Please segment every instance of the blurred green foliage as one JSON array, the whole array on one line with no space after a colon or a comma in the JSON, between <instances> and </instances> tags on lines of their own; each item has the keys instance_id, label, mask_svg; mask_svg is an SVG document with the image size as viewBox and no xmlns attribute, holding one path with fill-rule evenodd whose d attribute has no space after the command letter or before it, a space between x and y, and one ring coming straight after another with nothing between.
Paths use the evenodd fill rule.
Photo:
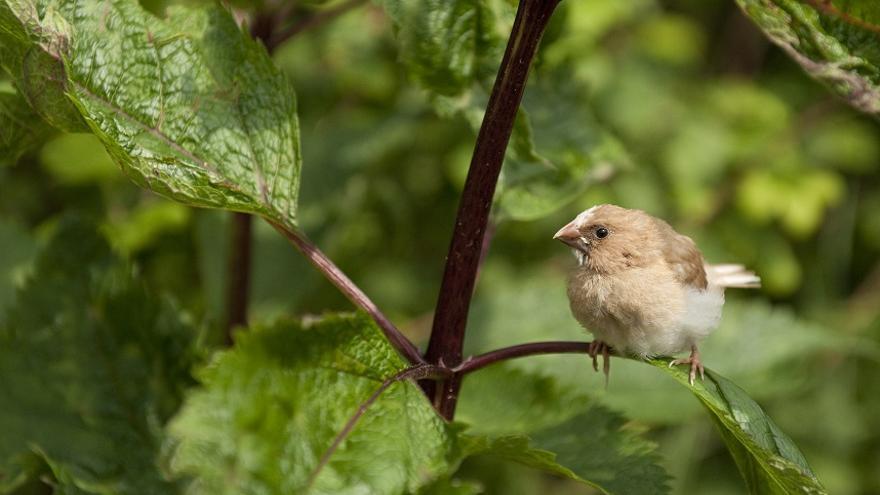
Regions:
<instances>
[{"instance_id":1,"label":"blurred green foliage","mask_svg":"<svg viewBox=\"0 0 880 495\"><path fill-rule=\"evenodd\" d=\"M198 357L193 345L196 335L194 325L169 300L149 292L132 269L113 255L107 243L88 222L64 218L59 224L52 243L39 255L32 272L17 294L17 305L0 319L0 376L5 377L0 392L2 435L0 457L6 465L20 466L22 474L4 472L0 484L3 493L26 483L28 471L43 469L31 459L39 456L61 486L79 486L94 492L129 494L172 493L180 483L171 483L158 470L155 462L164 438L163 424L177 411L186 389L194 383L190 372Z\"/></svg>"},{"instance_id":2,"label":"blurred green foliage","mask_svg":"<svg viewBox=\"0 0 880 495\"><path fill-rule=\"evenodd\" d=\"M192 475L196 480L186 493L205 494L309 493L327 495L360 491L366 493L413 493L458 463L462 453L455 440L455 427L437 416L414 381L393 382L358 422L358 427L337 447L328 448L360 404L384 382L406 368L406 363L387 342L377 327L364 315L350 316L329 316L304 325L283 322L267 328L254 327L251 332L240 337L234 350L222 353L202 373L203 388L192 395L169 429L177 445L170 463L174 471ZM326 458L333 449L338 453Z\"/></svg>"},{"instance_id":3,"label":"blurred green foliage","mask_svg":"<svg viewBox=\"0 0 880 495\"><path fill-rule=\"evenodd\" d=\"M722 327L705 343L705 362L747 390L797 443L831 494L867 494L880 492L880 262L880 127L811 79L782 50L770 44L731 2L716 0L563 1L544 40L525 99L529 119L519 121L500 190L493 243L478 286L468 337L471 353L538 339L583 339L585 335L568 313L563 278L573 262L567 250L549 240L555 230L584 208L603 201L647 209L695 238L710 261L743 263L755 268L766 284L759 293L730 293ZM486 1L499 21L475 39L452 39L474 49L467 60L432 60L445 76L425 70L412 77L403 64L426 60L396 48L394 20L370 3L293 38L273 58L297 89L303 160L298 220L303 228L416 342L426 342L455 210L480 116L505 33L494 26L511 22L512 1ZM189 209L138 189L117 172L95 138L83 135L57 136L13 161L25 139L48 139L47 129L35 127L28 135L6 135L4 120L22 115L10 81L0 84L0 304L9 305L33 268L31 261L66 212L75 211L98 222L118 253L131 258L148 286L171 293L205 329L201 342L220 342L229 225L225 212ZM511 362L511 381L550 379L624 413L630 428L656 439L674 493L742 494L742 481L711 421L687 392L651 367L615 359L608 390L583 356L551 356ZM251 319L262 323L287 314L315 314L350 307L270 226L255 225ZM483 456L466 460L457 477L432 488L435 493L473 493L478 486L490 493L589 493L591 489ZM473 15L473 2L449 2L457 14ZM22 470L45 471L49 468L23 456ZM820 23L833 33L849 27L823 17ZM861 47L865 64L874 64L876 53ZM164 2L150 2L152 11L164 12ZM475 412L462 402L462 420ZM311 1L299 13L304 16L317 7Z\"/></svg>"}]
</instances>

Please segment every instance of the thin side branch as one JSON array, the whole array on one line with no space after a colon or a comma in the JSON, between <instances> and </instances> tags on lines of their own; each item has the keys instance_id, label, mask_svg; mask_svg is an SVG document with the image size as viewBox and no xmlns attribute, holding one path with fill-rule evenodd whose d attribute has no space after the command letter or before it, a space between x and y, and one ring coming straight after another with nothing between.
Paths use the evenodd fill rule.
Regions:
<instances>
[{"instance_id":1,"label":"thin side branch","mask_svg":"<svg viewBox=\"0 0 880 495\"><path fill-rule=\"evenodd\" d=\"M551 354L588 354L590 342L568 341L550 341L548 342L537 342L517 345L496 350L468 358L453 370L456 374L465 375L501 361L529 356ZM618 355L612 351L611 355Z\"/></svg>"},{"instance_id":2,"label":"thin side branch","mask_svg":"<svg viewBox=\"0 0 880 495\"><path fill-rule=\"evenodd\" d=\"M412 364L425 364L426 360L421 355L415 345L404 336L376 305L356 284L298 229L288 227L267 219L274 228L283 235L339 290L356 306L365 311L377 324L393 346Z\"/></svg>"},{"instance_id":3,"label":"thin side branch","mask_svg":"<svg viewBox=\"0 0 880 495\"><path fill-rule=\"evenodd\" d=\"M545 28L559 0L520 0L513 28L495 82L478 136L461 199L446 263L426 358L429 362L454 367L460 365L468 313L478 269L493 197L507 146L523 94L531 63ZM444 418L451 420L454 414L460 381L454 378L437 387L432 383L425 384L426 393L434 397L435 407Z\"/></svg>"}]
</instances>

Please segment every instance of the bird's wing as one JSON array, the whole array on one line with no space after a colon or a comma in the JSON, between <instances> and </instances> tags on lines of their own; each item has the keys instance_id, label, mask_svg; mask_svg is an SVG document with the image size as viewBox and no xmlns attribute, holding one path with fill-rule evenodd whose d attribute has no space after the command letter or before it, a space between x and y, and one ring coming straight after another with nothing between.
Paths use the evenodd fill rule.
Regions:
<instances>
[{"instance_id":1,"label":"bird's wing","mask_svg":"<svg viewBox=\"0 0 880 495\"><path fill-rule=\"evenodd\" d=\"M664 252L665 261L670 265L677 280L685 285L700 289L708 288L707 277L703 257L693 241L689 237L673 232L667 237L666 248Z\"/></svg>"}]
</instances>

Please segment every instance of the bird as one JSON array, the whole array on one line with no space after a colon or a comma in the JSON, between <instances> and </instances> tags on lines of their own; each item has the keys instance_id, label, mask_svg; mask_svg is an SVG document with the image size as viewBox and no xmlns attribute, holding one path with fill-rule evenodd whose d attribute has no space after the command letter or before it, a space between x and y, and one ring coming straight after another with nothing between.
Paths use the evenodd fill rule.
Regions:
<instances>
[{"instance_id":1,"label":"bird","mask_svg":"<svg viewBox=\"0 0 880 495\"><path fill-rule=\"evenodd\" d=\"M571 312L577 321L596 338L588 347L594 370L598 371L597 355L602 353L606 387L610 368L609 355L613 352L645 359L663 356L673 356L689 351L689 357L673 359L668 366L690 365L688 380L693 386L697 373L703 380L705 372L697 346L720 324L725 288L760 288L760 277L740 264L708 264L692 239L675 231L668 223L641 210L625 208L610 204L601 204L583 211L556 233L553 238L571 247L578 264L569 274L567 289Z\"/></svg>"}]
</instances>

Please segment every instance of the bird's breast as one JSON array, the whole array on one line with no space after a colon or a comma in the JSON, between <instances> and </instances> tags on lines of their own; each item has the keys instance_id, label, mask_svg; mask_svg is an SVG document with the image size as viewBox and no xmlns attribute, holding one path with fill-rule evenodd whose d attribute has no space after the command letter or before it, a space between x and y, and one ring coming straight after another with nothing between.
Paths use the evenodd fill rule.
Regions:
<instances>
[{"instance_id":1,"label":"bird's breast","mask_svg":"<svg viewBox=\"0 0 880 495\"><path fill-rule=\"evenodd\" d=\"M586 270L579 270L569 279L568 292L572 313L578 321L598 338L618 349L641 356L673 354L680 351L679 347L689 345L681 334L682 321L686 312L687 298L685 288L669 273L661 269L633 268L622 273L604 275Z\"/></svg>"}]
</instances>

